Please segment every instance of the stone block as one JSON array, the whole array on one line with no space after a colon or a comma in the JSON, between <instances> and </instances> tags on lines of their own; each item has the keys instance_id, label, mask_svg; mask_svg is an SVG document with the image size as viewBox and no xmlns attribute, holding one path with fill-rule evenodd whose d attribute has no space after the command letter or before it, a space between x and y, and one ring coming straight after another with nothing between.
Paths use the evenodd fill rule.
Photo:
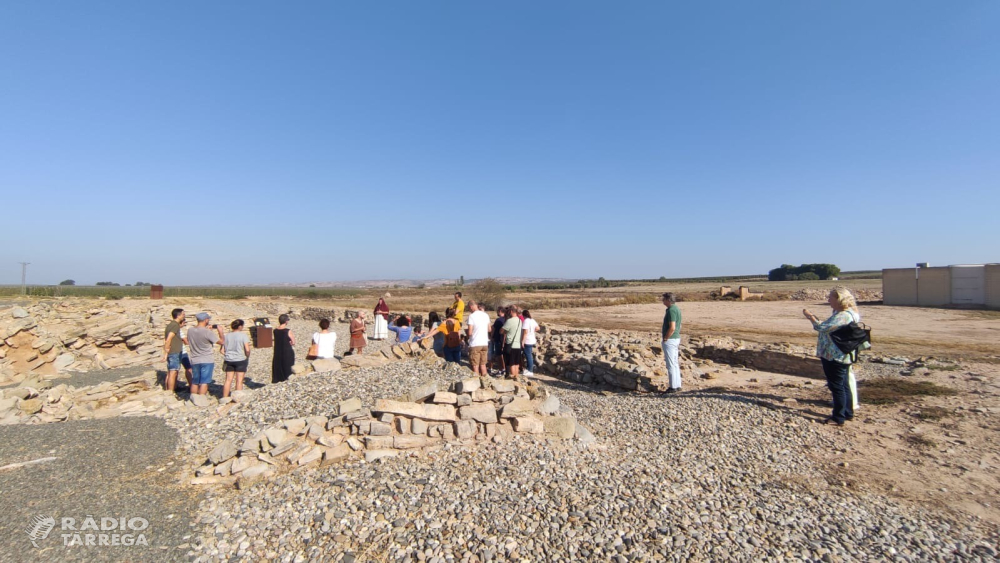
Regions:
<instances>
[{"instance_id":1,"label":"stone block","mask_svg":"<svg viewBox=\"0 0 1000 563\"><path fill-rule=\"evenodd\" d=\"M251 467L257 463L256 457L246 456L241 456L234 459L231 469L231 474L237 474Z\"/></svg>"},{"instance_id":2,"label":"stone block","mask_svg":"<svg viewBox=\"0 0 1000 563\"><path fill-rule=\"evenodd\" d=\"M225 440L219 444L209 453L208 458L210 462L216 465L232 458L238 453L237 447L229 440Z\"/></svg>"},{"instance_id":3,"label":"stone block","mask_svg":"<svg viewBox=\"0 0 1000 563\"><path fill-rule=\"evenodd\" d=\"M513 418L512 425L515 432L533 434L540 434L545 432L545 428L542 421L532 416L524 416Z\"/></svg>"},{"instance_id":4,"label":"stone block","mask_svg":"<svg viewBox=\"0 0 1000 563\"><path fill-rule=\"evenodd\" d=\"M472 404L472 399L470 394L463 394L457 396L456 406L460 407L467 406Z\"/></svg>"},{"instance_id":5,"label":"stone block","mask_svg":"<svg viewBox=\"0 0 1000 563\"><path fill-rule=\"evenodd\" d=\"M501 415L502 418L511 418L524 417L532 415L535 413L535 405L530 399L524 398L516 398L502 408Z\"/></svg>"},{"instance_id":6,"label":"stone block","mask_svg":"<svg viewBox=\"0 0 1000 563\"><path fill-rule=\"evenodd\" d=\"M474 438L478 430L477 424L475 420L470 419L468 420L462 420L454 423L454 434L459 439L470 439Z\"/></svg>"},{"instance_id":7,"label":"stone block","mask_svg":"<svg viewBox=\"0 0 1000 563\"><path fill-rule=\"evenodd\" d=\"M454 389L456 393L470 393L482 387L480 379L477 377L475 378L470 378L454 383Z\"/></svg>"},{"instance_id":8,"label":"stone block","mask_svg":"<svg viewBox=\"0 0 1000 563\"><path fill-rule=\"evenodd\" d=\"M562 439L570 439L574 437L576 433L576 422L573 418L559 417L554 417L550 418L546 418L543 422L545 433L557 436Z\"/></svg>"},{"instance_id":9,"label":"stone block","mask_svg":"<svg viewBox=\"0 0 1000 563\"><path fill-rule=\"evenodd\" d=\"M275 457L290 451L294 448L300 443L293 439L289 439L284 442L276 446L268 452L270 456Z\"/></svg>"},{"instance_id":10,"label":"stone block","mask_svg":"<svg viewBox=\"0 0 1000 563\"><path fill-rule=\"evenodd\" d=\"M347 400L339 402L337 408L337 415L341 416L358 411L362 410L362 404L360 398L352 398Z\"/></svg>"},{"instance_id":11,"label":"stone block","mask_svg":"<svg viewBox=\"0 0 1000 563\"><path fill-rule=\"evenodd\" d=\"M455 393L447 392L436 392L433 396L431 403L440 404L456 404L457 400L457 396Z\"/></svg>"},{"instance_id":12,"label":"stone block","mask_svg":"<svg viewBox=\"0 0 1000 563\"><path fill-rule=\"evenodd\" d=\"M346 459L350 456L352 449L346 444L341 444L324 450L322 459L321 466L328 465L332 463Z\"/></svg>"},{"instance_id":13,"label":"stone block","mask_svg":"<svg viewBox=\"0 0 1000 563\"><path fill-rule=\"evenodd\" d=\"M265 436L272 447L276 447L280 444L284 443L288 438L288 434L285 429L272 427L264 431Z\"/></svg>"},{"instance_id":14,"label":"stone block","mask_svg":"<svg viewBox=\"0 0 1000 563\"><path fill-rule=\"evenodd\" d=\"M498 394L495 390L489 389L479 389L472 392L471 397L472 402L483 402L496 400L498 398Z\"/></svg>"},{"instance_id":15,"label":"stone block","mask_svg":"<svg viewBox=\"0 0 1000 563\"><path fill-rule=\"evenodd\" d=\"M409 434L411 425L410 420L404 417L396 417L394 420L395 427L397 432L401 434Z\"/></svg>"},{"instance_id":16,"label":"stone block","mask_svg":"<svg viewBox=\"0 0 1000 563\"><path fill-rule=\"evenodd\" d=\"M407 397L410 402L422 402L431 397L439 390L440 386L438 382L430 380L422 383L408 393Z\"/></svg>"},{"instance_id":17,"label":"stone block","mask_svg":"<svg viewBox=\"0 0 1000 563\"><path fill-rule=\"evenodd\" d=\"M484 423L496 423L498 420L496 410L492 402L478 403L468 406L459 408L459 418L463 421L471 420Z\"/></svg>"},{"instance_id":18,"label":"stone block","mask_svg":"<svg viewBox=\"0 0 1000 563\"><path fill-rule=\"evenodd\" d=\"M412 419L411 426L411 432L415 435L426 435L428 432L428 426L427 422L421 419L415 419Z\"/></svg>"},{"instance_id":19,"label":"stone block","mask_svg":"<svg viewBox=\"0 0 1000 563\"><path fill-rule=\"evenodd\" d=\"M431 441L428 437L421 435L406 435L404 436L398 435L393 437L393 447L397 449L410 449L421 448L431 443Z\"/></svg>"},{"instance_id":20,"label":"stone block","mask_svg":"<svg viewBox=\"0 0 1000 563\"><path fill-rule=\"evenodd\" d=\"M322 448L313 447L300 457L296 462L297 466L302 466L312 462L321 460L323 452Z\"/></svg>"},{"instance_id":21,"label":"stone block","mask_svg":"<svg viewBox=\"0 0 1000 563\"><path fill-rule=\"evenodd\" d=\"M317 440L324 435L324 428L322 425L313 423L307 427L306 432L307 437L313 440Z\"/></svg>"},{"instance_id":22,"label":"stone block","mask_svg":"<svg viewBox=\"0 0 1000 563\"><path fill-rule=\"evenodd\" d=\"M383 422L375 421L371 422L370 431L370 436L389 436L392 432L392 428L391 424Z\"/></svg>"},{"instance_id":23,"label":"stone block","mask_svg":"<svg viewBox=\"0 0 1000 563\"><path fill-rule=\"evenodd\" d=\"M388 413L405 416L413 418L421 418L427 420L452 422L457 420L457 414L454 407L447 405L425 404L420 404L382 399L376 401L374 411L381 413Z\"/></svg>"},{"instance_id":24,"label":"stone block","mask_svg":"<svg viewBox=\"0 0 1000 563\"><path fill-rule=\"evenodd\" d=\"M300 435L304 434L307 426L306 422L302 417L297 419L284 420L281 425L290 433L294 435Z\"/></svg>"},{"instance_id":25,"label":"stone block","mask_svg":"<svg viewBox=\"0 0 1000 563\"><path fill-rule=\"evenodd\" d=\"M287 461L294 464L303 456L308 452L313 449L315 449L313 445L300 443L288 453L286 457Z\"/></svg>"},{"instance_id":26,"label":"stone block","mask_svg":"<svg viewBox=\"0 0 1000 563\"><path fill-rule=\"evenodd\" d=\"M342 435L332 434L324 435L320 437L316 440L317 444L329 448L334 448L344 443L345 437Z\"/></svg>"},{"instance_id":27,"label":"stone block","mask_svg":"<svg viewBox=\"0 0 1000 563\"><path fill-rule=\"evenodd\" d=\"M511 393L515 392L515 383L513 380L501 379L494 379L492 382L492 389L498 393Z\"/></svg>"},{"instance_id":28,"label":"stone block","mask_svg":"<svg viewBox=\"0 0 1000 563\"><path fill-rule=\"evenodd\" d=\"M356 438L352 437L347 439L347 443L350 448L355 451L359 451L364 449L364 444Z\"/></svg>"}]
</instances>

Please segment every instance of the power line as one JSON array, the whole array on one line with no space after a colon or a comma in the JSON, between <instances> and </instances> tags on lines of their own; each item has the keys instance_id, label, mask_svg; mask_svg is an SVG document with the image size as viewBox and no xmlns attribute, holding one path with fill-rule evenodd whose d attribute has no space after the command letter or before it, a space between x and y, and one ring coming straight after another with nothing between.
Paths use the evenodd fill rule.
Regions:
<instances>
[{"instance_id":1,"label":"power line","mask_svg":"<svg viewBox=\"0 0 1000 563\"><path fill-rule=\"evenodd\" d=\"M26 294L26 272L27 266L31 264L27 262L20 262L22 269L21 290L21 294L24 295Z\"/></svg>"}]
</instances>

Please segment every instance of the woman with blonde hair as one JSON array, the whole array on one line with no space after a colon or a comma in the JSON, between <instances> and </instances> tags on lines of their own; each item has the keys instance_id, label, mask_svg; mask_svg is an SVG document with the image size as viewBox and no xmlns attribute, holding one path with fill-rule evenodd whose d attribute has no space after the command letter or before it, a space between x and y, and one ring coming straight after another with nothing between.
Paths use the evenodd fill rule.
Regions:
<instances>
[{"instance_id":1,"label":"woman with blonde hair","mask_svg":"<svg viewBox=\"0 0 1000 563\"><path fill-rule=\"evenodd\" d=\"M846 288L839 287L832 289L828 296L828 302L834 313L823 323L807 309L803 309L803 315L812 322L813 327L818 333L817 356L820 357L826 378L833 397L833 413L823 422L841 426L847 421L853 419L856 394L850 380L851 355L840 350L831 338L831 333L853 322L860 322L860 317L854 297Z\"/></svg>"}]
</instances>

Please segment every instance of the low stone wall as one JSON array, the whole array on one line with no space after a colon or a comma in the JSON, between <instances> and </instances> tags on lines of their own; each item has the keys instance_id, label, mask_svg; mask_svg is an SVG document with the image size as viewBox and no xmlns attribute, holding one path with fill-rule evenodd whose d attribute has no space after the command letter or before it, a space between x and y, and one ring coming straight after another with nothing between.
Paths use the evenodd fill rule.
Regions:
<instances>
[{"instance_id":1,"label":"low stone wall","mask_svg":"<svg viewBox=\"0 0 1000 563\"><path fill-rule=\"evenodd\" d=\"M405 400L378 399L372 408L365 408L357 397L342 401L331 415L285 420L237 444L227 439L209 451L204 465L197 469L193 484L235 484L242 487L285 470L313 464L320 466L362 458L369 462L450 442L472 444L484 440L502 441L518 434L541 436L566 440L575 438L588 444L595 439L555 397L539 386L485 377L474 377L455 382L446 392L433 382L425 384L412 391Z\"/></svg>"},{"instance_id":2,"label":"low stone wall","mask_svg":"<svg viewBox=\"0 0 1000 563\"><path fill-rule=\"evenodd\" d=\"M547 325L539 334L539 343L535 351L538 372L583 384L604 384L641 392L656 392L666 390L669 386L661 344L647 336L631 332L579 329ZM723 337L719 338L683 338L680 355L682 378L689 381L693 378L713 379L714 363L745 367L757 370L815 378L823 378L820 361L809 348L787 345L771 345L751 343Z\"/></svg>"}]
</instances>

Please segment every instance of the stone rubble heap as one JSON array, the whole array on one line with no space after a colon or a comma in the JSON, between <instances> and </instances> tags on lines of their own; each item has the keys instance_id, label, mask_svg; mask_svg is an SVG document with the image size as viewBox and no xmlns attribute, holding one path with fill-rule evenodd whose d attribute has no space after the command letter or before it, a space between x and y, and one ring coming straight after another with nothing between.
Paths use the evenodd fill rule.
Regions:
<instances>
[{"instance_id":1,"label":"stone rubble heap","mask_svg":"<svg viewBox=\"0 0 1000 563\"><path fill-rule=\"evenodd\" d=\"M65 383L54 385L52 380L41 378L25 379L19 386L6 389L0 392L0 425L17 424L40 424L72 420L109 418L116 416L137 416L144 415L161 416L178 409L192 409L194 405L160 389L156 384L156 372L148 372L140 376L79 388L69 387Z\"/></svg>"},{"instance_id":2,"label":"stone rubble heap","mask_svg":"<svg viewBox=\"0 0 1000 563\"><path fill-rule=\"evenodd\" d=\"M142 315L128 314L124 308L93 308L92 304L69 300L52 304L41 302L27 308L15 307L0 313L0 384L15 382L34 376L52 376L66 372L149 365L159 359L162 352L162 334L168 315L162 305L153 305Z\"/></svg>"},{"instance_id":3,"label":"stone rubble heap","mask_svg":"<svg viewBox=\"0 0 1000 563\"><path fill-rule=\"evenodd\" d=\"M408 396L397 400L377 399L372 408L364 408L359 398L341 401L330 416L319 415L285 420L242 441L239 445L231 439L224 440L211 450L204 465L197 469L193 484L236 484L242 488L262 478L274 475L283 470L315 464L320 467L362 457L368 462L453 442L472 442L490 440L499 443L518 434L542 436L566 440L575 438L588 445L595 439L556 398L537 385L480 376L454 382L448 391L441 391L442 385L431 381L410 392Z\"/></svg>"}]
</instances>

